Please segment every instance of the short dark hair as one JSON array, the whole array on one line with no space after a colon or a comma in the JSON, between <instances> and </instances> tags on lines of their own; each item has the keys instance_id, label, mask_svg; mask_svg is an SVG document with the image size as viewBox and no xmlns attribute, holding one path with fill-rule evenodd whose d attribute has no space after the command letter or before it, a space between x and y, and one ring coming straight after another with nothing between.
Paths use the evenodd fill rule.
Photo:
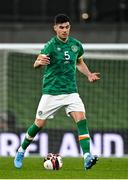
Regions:
<instances>
[{"instance_id":1,"label":"short dark hair","mask_svg":"<svg viewBox=\"0 0 128 180\"><path fill-rule=\"evenodd\" d=\"M55 16L54 19L54 24L59 24L67 22L70 22L70 18L65 14L59 14Z\"/></svg>"}]
</instances>

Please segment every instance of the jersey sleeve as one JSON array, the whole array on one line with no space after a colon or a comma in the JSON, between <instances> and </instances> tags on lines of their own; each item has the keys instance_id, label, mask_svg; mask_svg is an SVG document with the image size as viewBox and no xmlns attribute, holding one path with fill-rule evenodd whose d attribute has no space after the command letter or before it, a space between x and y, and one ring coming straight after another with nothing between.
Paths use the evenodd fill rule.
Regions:
<instances>
[{"instance_id":1,"label":"jersey sleeve","mask_svg":"<svg viewBox=\"0 0 128 180\"><path fill-rule=\"evenodd\" d=\"M81 43L79 43L79 48L78 59L82 57L84 54L84 50Z\"/></svg>"},{"instance_id":2,"label":"jersey sleeve","mask_svg":"<svg viewBox=\"0 0 128 180\"><path fill-rule=\"evenodd\" d=\"M41 54L50 55L52 50L52 45L51 41L50 41L46 43L44 47L41 51Z\"/></svg>"}]
</instances>

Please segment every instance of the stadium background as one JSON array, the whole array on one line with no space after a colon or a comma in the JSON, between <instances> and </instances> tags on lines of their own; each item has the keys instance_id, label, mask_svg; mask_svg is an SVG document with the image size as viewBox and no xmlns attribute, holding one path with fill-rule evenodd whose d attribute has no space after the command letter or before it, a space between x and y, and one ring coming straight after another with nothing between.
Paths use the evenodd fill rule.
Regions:
<instances>
[{"instance_id":1,"label":"stadium background","mask_svg":"<svg viewBox=\"0 0 128 180\"><path fill-rule=\"evenodd\" d=\"M9 155L14 156L15 152L19 145L24 133L35 117L36 108L41 94L41 70L33 70L32 65L40 49L34 51L32 47L28 50L23 48L11 50L11 43L33 43L33 48L35 43L42 43L42 47L45 42L54 34L52 28L52 23L54 15L58 13L66 13L72 18L72 31L71 35L82 41L82 43L95 43L99 44L104 43L108 44L112 43L117 44L125 43L127 46L128 38L127 32L128 24L128 2L125 0L112 0L111 3L104 0L67 0L63 1L37 0L39 1L31 0L2 0L0 8L0 81L0 155L5 156ZM112 156L120 157L128 154L128 125L127 121L128 117L127 111L128 107L128 99L127 94L128 86L127 82L128 76L128 47L124 50L123 48L114 50L109 48L109 50L86 50L86 44L85 45L85 52L91 54L91 56L87 56L86 61L90 69L101 72L101 80L95 84L88 83L84 76L79 73L77 78L80 95L86 105L87 115L89 122L89 126L92 137L92 146L97 154L107 157ZM70 118L66 117L63 108L57 115L54 120L48 122L47 126L36 139L28 151L30 154L37 153L35 154L45 155L49 152L60 152L64 156L77 156L81 154L78 144L76 129L75 125ZM10 43L10 48L3 48L6 43ZM97 57L97 52L101 55ZM45 143L43 144L43 139Z\"/></svg>"}]
</instances>

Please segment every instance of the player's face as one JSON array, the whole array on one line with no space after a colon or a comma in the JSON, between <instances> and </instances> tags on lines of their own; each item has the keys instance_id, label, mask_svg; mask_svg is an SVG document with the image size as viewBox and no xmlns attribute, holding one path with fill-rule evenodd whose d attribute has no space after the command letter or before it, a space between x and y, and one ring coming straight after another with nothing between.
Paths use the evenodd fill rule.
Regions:
<instances>
[{"instance_id":1,"label":"player's face","mask_svg":"<svg viewBox=\"0 0 128 180\"><path fill-rule=\"evenodd\" d=\"M54 28L55 31L58 37L64 41L65 40L66 40L69 35L70 31L70 23L69 22L65 22L65 23L55 25Z\"/></svg>"}]
</instances>

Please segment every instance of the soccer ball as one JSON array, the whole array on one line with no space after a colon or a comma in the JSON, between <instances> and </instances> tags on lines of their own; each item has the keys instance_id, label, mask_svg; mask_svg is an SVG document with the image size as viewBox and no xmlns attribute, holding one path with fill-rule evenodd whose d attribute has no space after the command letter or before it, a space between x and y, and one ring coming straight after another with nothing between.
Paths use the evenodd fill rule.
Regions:
<instances>
[{"instance_id":1,"label":"soccer ball","mask_svg":"<svg viewBox=\"0 0 128 180\"><path fill-rule=\"evenodd\" d=\"M58 154L49 153L44 159L44 168L48 170L57 170L61 169L63 164L62 157Z\"/></svg>"}]
</instances>

